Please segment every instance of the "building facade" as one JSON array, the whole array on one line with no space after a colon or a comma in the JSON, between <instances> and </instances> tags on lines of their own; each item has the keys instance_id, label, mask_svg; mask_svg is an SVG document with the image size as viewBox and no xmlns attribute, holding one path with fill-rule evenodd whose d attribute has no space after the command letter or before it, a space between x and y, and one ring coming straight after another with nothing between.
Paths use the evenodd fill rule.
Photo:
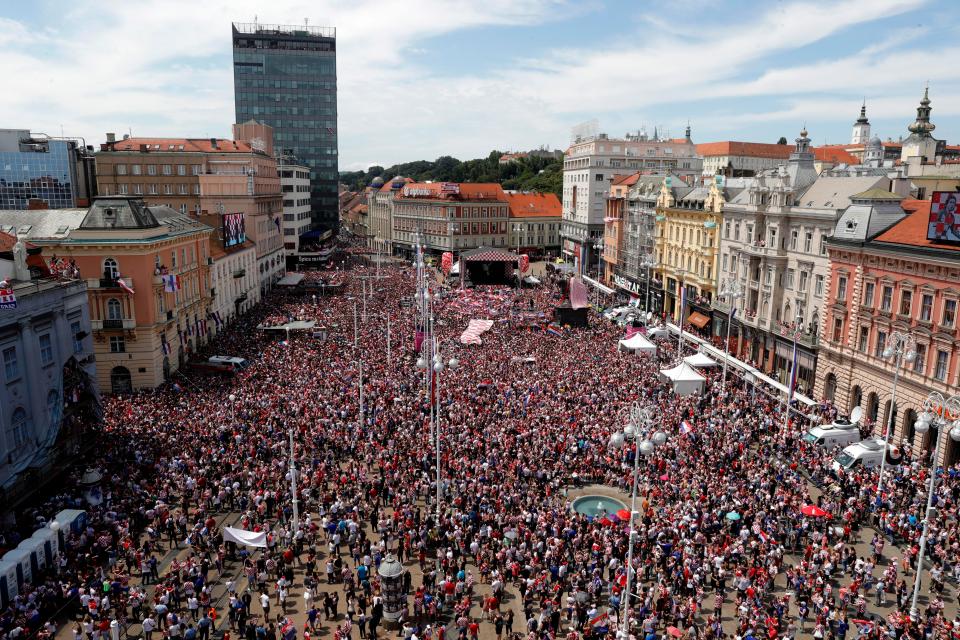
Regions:
<instances>
[{"instance_id":1,"label":"building facade","mask_svg":"<svg viewBox=\"0 0 960 640\"><path fill-rule=\"evenodd\" d=\"M500 185L495 183L408 183L394 196L392 221L393 248L403 255L412 255L418 234L425 250L436 253L450 251L456 253L480 247L508 247L509 203Z\"/></svg>"},{"instance_id":2,"label":"building facade","mask_svg":"<svg viewBox=\"0 0 960 640\"><path fill-rule=\"evenodd\" d=\"M616 175L636 172L663 175L669 172L693 179L702 173L702 162L691 139L689 126L685 138L664 140L655 135L651 138L644 133L629 134L622 139L611 139L605 134L576 139L565 153L562 194L563 222L561 229L562 254L575 263L581 272L598 270L604 232L604 219L611 178Z\"/></svg>"},{"instance_id":3,"label":"building facade","mask_svg":"<svg viewBox=\"0 0 960 640\"><path fill-rule=\"evenodd\" d=\"M31 277L28 270L25 278L2 277L0 288L15 295L15 307L6 301L0 312L0 373L4 384L0 386L0 484L8 504L35 489L45 475L78 450L84 427L94 425L100 414L87 294L84 281L52 278L47 270L41 278ZM0 271L17 271L6 267L15 261L17 238L0 233Z\"/></svg>"},{"instance_id":4,"label":"building facade","mask_svg":"<svg viewBox=\"0 0 960 640\"><path fill-rule=\"evenodd\" d=\"M273 133L270 127L258 122L247 122L234 126L234 140L217 139L131 138L110 141L110 136L97 155L97 178L102 195L141 198L149 205L165 205L185 215L241 215L244 222L243 234L255 243L258 260L257 271L263 295L286 271L281 223L283 204L277 162L273 155Z\"/></svg>"},{"instance_id":5,"label":"building facade","mask_svg":"<svg viewBox=\"0 0 960 640\"><path fill-rule=\"evenodd\" d=\"M789 145L744 142L736 141L721 141L696 144L697 153L703 158L702 172L706 177L720 174L729 177L747 177L755 175L761 171L775 167L787 160L792 150Z\"/></svg>"},{"instance_id":6,"label":"building facade","mask_svg":"<svg viewBox=\"0 0 960 640\"><path fill-rule=\"evenodd\" d=\"M368 224L370 235L370 249L386 254L393 254L393 209L395 198L411 180L400 176L396 176L388 182L379 177L374 178L367 193L368 216Z\"/></svg>"},{"instance_id":7,"label":"building facade","mask_svg":"<svg viewBox=\"0 0 960 640\"><path fill-rule=\"evenodd\" d=\"M288 258L299 251L299 237L310 230L311 221L310 184L310 168L299 164L293 160L280 157L278 161L278 168L282 196L283 214L282 234L285 252Z\"/></svg>"},{"instance_id":8,"label":"building facade","mask_svg":"<svg viewBox=\"0 0 960 640\"><path fill-rule=\"evenodd\" d=\"M831 268L826 309L822 322L823 341L817 367L816 397L834 402L842 412L861 406L867 423L874 423L874 434L881 435L892 418L891 440L911 449L917 455L933 451L937 435L934 427L926 435L915 433L914 424L929 393L936 391L947 397L957 394L960 384L960 324L957 319L960 297L960 246L927 240L931 202L904 200L892 193L883 198L878 195L869 207L853 207L839 219L834 237L828 243ZM895 406L891 406L895 359L883 356L895 332L912 336L916 358L911 362L901 362ZM960 445L946 437L939 462L947 467L960 461Z\"/></svg>"},{"instance_id":9,"label":"building facade","mask_svg":"<svg viewBox=\"0 0 960 640\"><path fill-rule=\"evenodd\" d=\"M548 255L556 255L559 251L559 238L562 210L560 201L554 193L524 192L507 191L505 195L508 203L510 222L508 228L508 246L517 251L535 257L544 257Z\"/></svg>"},{"instance_id":10,"label":"building facade","mask_svg":"<svg viewBox=\"0 0 960 640\"><path fill-rule=\"evenodd\" d=\"M79 140L52 138L44 134L32 134L29 130L13 129L0 129L0 209L17 210L32 208L70 208L87 206L96 193L95 168L92 151Z\"/></svg>"},{"instance_id":11,"label":"building facade","mask_svg":"<svg viewBox=\"0 0 960 640\"><path fill-rule=\"evenodd\" d=\"M826 245L840 214L849 204L852 196L879 186L886 187L890 182L881 175L818 175L815 156L805 129L796 140L787 163L746 180L741 190L726 204L721 235L719 284L735 283L742 295L735 303L735 320L730 332L736 353L786 384L792 364L794 338L797 344L798 388L808 393L813 387L829 266ZM714 301L715 335L725 335L731 308L731 300L722 299Z\"/></svg>"},{"instance_id":12,"label":"building facade","mask_svg":"<svg viewBox=\"0 0 960 640\"><path fill-rule=\"evenodd\" d=\"M209 251L211 228L166 206L148 206L142 199L114 197L98 197L88 210L0 212L0 226L12 218L24 229L29 240L43 249L44 257L70 263L86 283L99 389L115 393L154 388L169 379L209 337L210 307Z\"/></svg>"},{"instance_id":13,"label":"building facade","mask_svg":"<svg viewBox=\"0 0 960 640\"><path fill-rule=\"evenodd\" d=\"M716 278L719 260L719 230L728 193L724 190L722 177L718 177L705 187L688 187L682 181L678 187L669 175L663 181L656 203L656 261L659 278L664 284L663 312L672 317L674 322L690 322L702 330L710 323L710 306L716 294Z\"/></svg>"},{"instance_id":14,"label":"building facade","mask_svg":"<svg viewBox=\"0 0 960 640\"><path fill-rule=\"evenodd\" d=\"M611 180L610 192L606 202L606 209L604 219L604 229L602 259L603 266L602 277L604 283L609 287L618 267L622 265L624 257L624 229L629 189L636 184L640 176L639 172L626 175L616 176Z\"/></svg>"},{"instance_id":15,"label":"building facade","mask_svg":"<svg viewBox=\"0 0 960 640\"><path fill-rule=\"evenodd\" d=\"M338 175L336 34L335 28L233 23L232 28L236 121L241 123L253 118L274 128L274 145L283 154L292 155L309 168L311 187L310 195L313 227L335 228L338 223L337 195Z\"/></svg>"},{"instance_id":16,"label":"building facade","mask_svg":"<svg viewBox=\"0 0 960 640\"><path fill-rule=\"evenodd\" d=\"M210 299L207 329L212 337L231 324L241 314L249 310L261 300L261 291L256 250L251 240L247 240L234 244L226 242L222 227L222 220L218 215L200 216L199 221L205 224L213 230L210 236L210 264L209 268L210 284Z\"/></svg>"}]
</instances>

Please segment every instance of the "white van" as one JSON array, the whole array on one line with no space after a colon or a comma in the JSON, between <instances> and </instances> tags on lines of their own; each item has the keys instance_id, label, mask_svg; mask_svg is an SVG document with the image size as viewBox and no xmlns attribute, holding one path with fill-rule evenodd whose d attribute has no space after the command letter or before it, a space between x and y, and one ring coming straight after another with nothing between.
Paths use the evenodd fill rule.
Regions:
<instances>
[{"instance_id":1,"label":"white van","mask_svg":"<svg viewBox=\"0 0 960 640\"><path fill-rule=\"evenodd\" d=\"M231 367L233 370L238 371L247 368L250 363L245 359L238 357L217 355L209 358L208 361L211 364Z\"/></svg>"},{"instance_id":2,"label":"white van","mask_svg":"<svg viewBox=\"0 0 960 640\"><path fill-rule=\"evenodd\" d=\"M837 446L845 447L860 441L861 437L858 425L839 415L832 424L814 426L803 436L804 442L829 450Z\"/></svg>"},{"instance_id":3,"label":"white van","mask_svg":"<svg viewBox=\"0 0 960 640\"><path fill-rule=\"evenodd\" d=\"M848 471L860 468L868 469L879 467L884 454L884 441L880 438L871 438L845 447L842 452L835 457L832 464L834 471L842 469ZM887 464L899 464L901 454L898 447L887 445L886 450L888 454Z\"/></svg>"}]
</instances>

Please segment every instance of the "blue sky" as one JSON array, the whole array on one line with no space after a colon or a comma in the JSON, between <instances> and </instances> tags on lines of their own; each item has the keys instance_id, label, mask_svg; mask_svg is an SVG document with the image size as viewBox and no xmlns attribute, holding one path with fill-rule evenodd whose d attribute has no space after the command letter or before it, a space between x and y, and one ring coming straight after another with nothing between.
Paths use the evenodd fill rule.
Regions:
<instances>
[{"instance_id":1,"label":"blue sky","mask_svg":"<svg viewBox=\"0 0 960 640\"><path fill-rule=\"evenodd\" d=\"M38 0L0 4L0 75L8 79L0 108L0 126L84 136L89 144L100 144L106 131L148 136L228 137L234 115L230 34L230 20L267 23L329 25L338 28L339 135L341 170L449 155L466 159L485 155L492 149L565 148L573 125L595 118L610 136L656 126L680 137L689 119L696 142L732 139L774 143L781 134L792 140L805 123L815 144L847 142L862 99L866 98L872 129L883 138L904 136L928 80L937 137L960 143L960 45L956 44L960 15L955 0L718 1L474 0L204 0L70 1Z\"/></svg>"}]
</instances>

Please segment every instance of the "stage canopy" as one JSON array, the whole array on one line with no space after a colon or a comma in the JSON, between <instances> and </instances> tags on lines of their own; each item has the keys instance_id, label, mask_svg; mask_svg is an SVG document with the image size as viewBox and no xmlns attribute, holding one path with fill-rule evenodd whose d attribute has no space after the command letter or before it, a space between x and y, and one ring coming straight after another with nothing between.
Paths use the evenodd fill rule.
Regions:
<instances>
[{"instance_id":1,"label":"stage canopy","mask_svg":"<svg viewBox=\"0 0 960 640\"><path fill-rule=\"evenodd\" d=\"M695 369L685 362L682 362L678 365L670 369L661 370L660 373L663 379L671 382L675 393L684 396L693 394L702 391L706 379L695 370Z\"/></svg>"},{"instance_id":2,"label":"stage canopy","mask_svg":"<svg viewBox=\"0 0 960 640\"><path fill-rule=\"evenodd\" d=\"M520 256L505 249L482 247L461 253L461 260L467 276L473 284L482 285L506 285L515 284L513 273L515 268L519 267Z\"/></svg>"},{"instance_id":3,"label":"stage canopy","mask_svg":"<svg viewBox=\"0 0 960 640\"><path fill-rule=\"evenodd\" d=\"M690 356L684 358L684 362L694 367L701 368L710 368L718 366L717 362L701 352L698 352Z\"/></svg>"},{"instance_id":4,"label":"stage canopy","mask_svg":"<svg viewBox=\"0 0 960 640\"><path fill-rule=\"evenodd\" d=\"M628 339L619 340L618 347L623 349L645 353L656 353L657 347L646 339L641 333L636 333Z\"/></svg>"}]
</instances>

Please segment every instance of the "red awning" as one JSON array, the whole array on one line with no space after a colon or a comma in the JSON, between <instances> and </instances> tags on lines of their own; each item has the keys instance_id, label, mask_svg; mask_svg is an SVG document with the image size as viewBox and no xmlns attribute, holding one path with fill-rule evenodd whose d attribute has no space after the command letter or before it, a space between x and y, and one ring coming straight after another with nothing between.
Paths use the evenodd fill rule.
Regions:
<instances>
[{"instance_id":1,"label":"red awning","mask_svg":"<svg viewBox=\"0 0 960 640\"><path fill-rule=\"evenodd\" d=\"M710 318L699 312L695 311L691 313L687 320L688 323L702 329L710 322Z\"/></svg>"}]
</instances>

